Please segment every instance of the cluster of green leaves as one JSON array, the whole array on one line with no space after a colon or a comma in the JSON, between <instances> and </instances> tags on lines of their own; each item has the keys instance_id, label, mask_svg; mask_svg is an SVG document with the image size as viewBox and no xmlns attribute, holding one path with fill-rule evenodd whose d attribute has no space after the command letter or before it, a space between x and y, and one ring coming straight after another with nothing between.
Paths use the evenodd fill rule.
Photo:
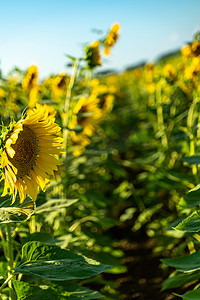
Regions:
<instances>
[{"instance_id":1,"label":"cluster of green leaves","mask_svg":"<svg viewBox=\"0 0 200 300\"><path fill-rule=\"evenodd\" d=\"M1 256L0 267L1 281L2 285L0 289L2 296L6 297L9 289L4 288L4 283L8 276L7 270L9 264L9 260L7 256L10 247L9 243L12 242L12 246L14 251L14 267L11 274L12 280L12 285L18 299L52 299L53 296L56 299L96 299L102 297L102 294L79 285L78 281L94 276L105 271L109 270L111 266L100 263L95 260L60 247L56 239L52 234L45 232L38 232L30 233L26 228L26 223L21 223L23 220L31 224L34 211L34 206L32 200L28 199L22 204L17 204L10 206L11 201L9 197L3 197L0 209L1 237L3 249L6 257ZM55 200L50 200L35 208L35 217L38 213L41 217L42 212L51 213L70 206L78 200L66 200L59 199ZM4 237L7 227L11 224L13 231L12 236L12 240L8 240ZM13 224L18 224L17 228ZM68 281L73 279L73 282Z\"/></svg>"}]
</instances>

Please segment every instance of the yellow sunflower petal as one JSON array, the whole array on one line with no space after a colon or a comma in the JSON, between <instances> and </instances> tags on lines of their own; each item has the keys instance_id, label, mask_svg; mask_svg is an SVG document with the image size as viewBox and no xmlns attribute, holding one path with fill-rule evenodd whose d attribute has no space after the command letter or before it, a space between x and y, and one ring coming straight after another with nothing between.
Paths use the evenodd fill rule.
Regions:
<instances>
[{"instance_id":1,"label":"yellow sunflower petal","mask_svg":"<svg viewBox=\"0 0 200 300\"><path fill-rule=\"evenodd\" d=\"M43 178L48 178L48 174L40 167L42 166L33 166L33 169L37 177L38 175L41 176Z\"/></svg>"},{"instance_id":2,"label":"yellow sunflower petal","mask_svg":"<svg viewBox=\"0 0 200 300\"><path fill-rule=\"evenodd\" d=\"M35 182L30 180L27 176L23 176L25 177L23 179L27 187L27 193L29 194L33 201L35 201L37 197L38 191L38 186Z\"/></svg>"},{"instance_id":3,"label":"yellow sunflower petal","mask_svg":"<svg viewBox=\"0 0 200 300\"><path fill-rule=\"evenodd\" d=\"M39 187L43 190L41 191L45 191L46 190L46 186L47 182L46 181L44 177L43 179L40 175L36 175L34 171L32 169L29 174L31 179L36 182L38 186L41 186Z\"/></svg>"},{"instance_id":4,"label":"yellow sunflower petal","mask_svg":"<svg viewBox=\"0 0 200 300\"><path fill-rule=\"evenodd\" d=\"M1 156L1 167L4 168L8 163L9 162L8 159L6 152L4 151Z\"/></svg>"},{"instance_id":5,"label":"yellow sunflower petal","mask_svg":"<svg viewBox=\"0 0 200 300\"><path fill-rule=\"evenodd\" d=\"M7 150L6 148L8 155L12 158L13 158L15 154L15 150L13 148L9 147L7 147Z\"/></svg>"}]
</instances>

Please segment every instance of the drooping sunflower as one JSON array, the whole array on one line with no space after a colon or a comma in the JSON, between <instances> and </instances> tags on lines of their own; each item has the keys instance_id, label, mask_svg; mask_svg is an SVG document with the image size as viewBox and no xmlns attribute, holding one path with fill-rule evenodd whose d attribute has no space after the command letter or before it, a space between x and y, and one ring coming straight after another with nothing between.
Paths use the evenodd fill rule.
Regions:
<instances>
[{"instance_id":1,"label":"drooping sunflower","mask_svg":"<svg viewBox=\"0 0 200 300\"><path fill-rule=\"evenodd\" d=\"M192 57L192 55L191 46L189 45L184 45L186 46L182 47L181 52L181 54L184 60L186 60L190 57Z\"/></svg>"},{"instance_id":2,"label":"drooping sunflower","mask_svg":"<svg viewBox=\"0 0 200 300\"><path fill-rule=\"evenodd\" d=\"M31 108L35 107L36 104L39 100L39 95L40 89L41 89L39 85L35 85L31 90L29 94L29 100L28 104L29 108Z\"/></svg>"},{"instance_id":3,"label":"drooping sunflower","mask_svg":"<svg viewBox=\"0 0 200 300\"><path fill-rule=\"evenodd\" d=\"M56 102L57 102L62 98L66 96L67 85L69 80L69 75L68 77L66 73L60 73L59 75L52 79L51 88L53 97Z\"/></svg>"},{"instance_id":4,"label":"drooping sunflower","mask_svg":"<svg viewBox=\"0 0 200 300\"><path fill-rule=\"evenodd\" d=\"M168 63L168 64L165 65L163 69L163 74L165 78L166 78L168 82L173 83L175 82L177 78L177 74L175 69L174 66Z\"/></svg>"},{"instance_id":5,"label":"drooping sunflower","mask_svg":"<svg viewBox=\"0 0 200 300\"><path fill-rule=\"evenodd\" d=\"M73 151L74 156L79 156L84 151L86 146L90 143L90 138L94 132L97 128L102 116L102 113L98 106L99 100L95 95L91 95L88 97L81 97L78 101L75 106L72 110L72 115L68 125L69 129L71 150Z\"/></svg>"},{"instance_id":6,"label":"drooping sunflower","mask_svg":"<svg viewBox=\"0 0 200 300\"><path fill-rule=\"evenodd\" d=\"M101 58L99 49L99 45L100 45L99 41L95 41L90 45L86 46L85 51L86 58L87 64L89 69L92 69L96 67L97 66L101 66Z\"/></svg>"},{"instance_id":7,"label":"drooping sunflower","mask_svg":"<svg viewBox=\"0 0 200 300\"><path fill-rule=\"evenodd\" d=\"M26 74L22 82L22 88L26 91L28 91L36 85L38 80L38 70L37 66L33 65L31 66L27 69Z\"/></svg>"},{"instance_id":8,"label":"drooping sunflower","mask_svg":"<svg viewBox=\"0 0 200 300\"><path fill-rule=\"evenodd\" d=\"M119 37L119 35L120 25L118 23L114 23L111 27L109 31L107 36L106 37L104 44L105 45L104 54L106 55L110 55L110 51L111 47L115 44Z\"/></svg>"},{"instance_id":9,"label":"drooping sunflower","mask_svg":"<svg viewBox=\"0 0 200 300\"><path fill-rule=\"evenodd\" d=\"M0 165L2 170L2 181L4 178L4 188L2 196L6 195L8 191L13 197L13 202L14 202L18 191L20 198L20 204L24 201L28 192L33 201L35 201L40 187L44 192L48 184L49 186L49 175L54 175L54 171L58 170L57 166L62 164L58 159L58 157L61 152L62 140L60 136L60 129L59 125L55 123L55 119L53 114L49 114L48 109L44 106L37 104L36 108L28 110L25 118L23 118L14 125L12 129L8 134L3 136L3 142Z\"/></svg>"},{"instance_id":10,"label":"drooping sunflower","mask_svg":"<svg viewBox=\"0 0 200 300\"><path fill-rule=\"evenodd\" d=\"M72 129L76 126L81 126L82 130L81 134L83 134L87 136L92 136L94 131L96 128L102 115L101 111L98 106L99 100L96 96L97 95L91 95L88 97L81 97L78 101L76 105L73 110L73 114L71 122L69 122L69 128Z\"/></svg>"},{"instance_id":11,"label":"drooping sunflower","mask_svg":"<svg viewBox=\"0 0 200 300\"><path fill-rule=\"evenodd\" d=\"M188 66L186 68L184 74L185 72L185 78L186 80L190 80L194 82L196 82L200 73L200 58L198 57L194 57L192 60L191 64Z\"/></svg>"},{"instance_id":12,"label":"drooping sunflower","mask_svg":"<svg viewBox=\"0 0 200 300\"><path fill-rule=\"evenodd\" d=\"M187 60L188 58L195 57L199 57L200 55L200 41L195 40L191 45L188 44L181 49L181 53L184 60Z\"/></svg>"},{"instance_id":13,"label":"drooping sunflower","mask_svg":"<svg viewBox=\"0 0 200 300\"><path fill-rule=\"evenodd\" d=\"M84 151L86 146L90 143L90 139L84 134L77 134L73 131L70 131L70 148L73 153L74 156L80 156Z\"/></svg>"},{"instance_id":14,"label":"drooping sunflower","mask_svg":"<svg viewBox=\"0 0 200 300\"><path fill-rule=\"evenodd\" d=\"M194 57L199 57L200 55L200 41L195 40L192 44L191 47L192 53Z\"/></svg>"},{"instance_id":15,"label":"drooping sunflower","mask_svg":"<svg viewBox=\"0 0 200 300\"><path fill-rule=\"evenodd\" d=\"M97 98L99 99L98 106L101 109L102 117L104 117L108 114L107 113L111 111L113 104L114 98L114 94L116 94L116 87L112 84L101 84L99 80L98 79L94 79L90 81L91 91L91 95L93 95Z\"/></svg>"}]
</instances>

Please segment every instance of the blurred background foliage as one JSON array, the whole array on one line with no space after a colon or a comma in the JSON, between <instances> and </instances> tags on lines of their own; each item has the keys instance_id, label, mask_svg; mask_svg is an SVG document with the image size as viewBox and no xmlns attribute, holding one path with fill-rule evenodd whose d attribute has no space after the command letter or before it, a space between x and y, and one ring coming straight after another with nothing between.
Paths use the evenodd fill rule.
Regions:
<instances>
[{"instance_id":1,"label":"blurred background foliage","mask_svg":"<svg viewBox=\"0 0 200 300\"><path fill-rule=\"evenodd\" d=\"M73 75L63 74L53 75L41 82L38 78L38 70L36 66L30 66L26 72L16 68L5 77L0 77L0 98L1 120L5 125L9 124L11 115L18 120L25 107L34 107L36 103L45 104L51 113L55 113L56 120L68 134L66 159L45 193L41 192L37 199L35 213L28 221L19 224L14 234L16 254L26 241L37 240L58 245L65 249L70 249L114 267L105 274L78 282L100 291L106 299L123 299L119 292L120 286L116 279L129 271L125 263L126 253L122 245L127 241L131 244L148 240L153 241L151 253L157 260L190 254L199 250L199 237L197 233L174 229L181 221L195 211L195 207L182 206L178 203L193 188L199 183L198 173L200 136L199 110L200 106L200 43L197 35L193 42L179 51L162 57L155 63L151 62L131 68L122 73L116 74L112 72L102 76L94 67L100 66L99 58L91 62L91 47L95 48L100 45L92 44L85 49L90 60L86 67L81 67L81 60L77 63L77 59L68 57L77 73L70 91L70 100L67 114L63 107ZM193 276L186 278L180 276L177 285L167 280L162 289L176 288L200 278L199 272L195 270ZM162 272L162 281L167 278L170 272L165 265L160 264ZM0 267L3 268L5 262L2 258ZM192 164L188 157L195 159Z\"/></svg>"}]
</instances>

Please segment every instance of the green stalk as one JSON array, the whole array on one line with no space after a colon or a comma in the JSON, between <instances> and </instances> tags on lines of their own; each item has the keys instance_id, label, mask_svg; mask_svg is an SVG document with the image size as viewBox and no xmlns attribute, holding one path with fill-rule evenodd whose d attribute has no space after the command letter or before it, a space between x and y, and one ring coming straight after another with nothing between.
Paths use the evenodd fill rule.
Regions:
<instances>
[{"instance_id":1,"label":"green stalk","mask_svg":"<svg viewBox=\"0 0 200 300\"><path fill-rule=\"evenodd\" d=\"M11 225L9 222L7 225L6 223L7 231L7 251L6 256L8 263L8 276L7 281L9 288L9 300L15 300L16 298L15 293L12 287L12 283L10 279L14 276L12 270L14 261L13 246L13 240L11 230Z\"/></svg>"},{"instance_id":2,"label":"green stalk","mask_svg":"<svg viewBox=\"0 0 200 300\"><path fill-rule=\"evenodd\" d=\"M163 107L161 101L161 82L160 82L156 90L156 94L157 110L157 117L158 129L161 133L161 143L164 149L165 147L165 150L168 146L168 142L167 135L165 131L165 127L163 113Z\"/></svg>"},{"instance_id":3,"label":"green stalk","mask_svg":"<svg viewBox=\"0 0 200 300\"><path fill-rule=\"evenodd\" d=\"M193 132L193 128L194 118L194 114L195 108L197 101L195 98L189 109L187 121L187 125L190 135L189 134L190 140L190 144L189 142L190 150L189 154L190 156L195 155L195 142L196 142L194 133ZM199 183L198 174L198 166L196 165L192 165L192 172L195 178L197 184Z\"/></svg>"},{"instance_id":4,"label":"green stalk","mask_svg":"<svg viewBox=\"0 0 200 300\"><path fill-rule=\"evenodd\" d=\"M90 89L90 84L92 76L92 72L90 69L86 71L85 78L87 86L87 91L89 95Z\"/></svg>"},{"instance_id":5,"label":"green stalk","mask_svg":"<svg viewBox=\"0 0 200 300\"><path fill-rule=\"evenodd\" d=\"M7 257L7 253L6 242L5 238L4 238L2 230L0 228L0 237L2 241L2 244L5 257Z\"/></svg>"},{"instance_id":6,"label":"green stalk","mask_svg":"<svg viewBox=\"0 0 200 300\"><path fill-rule=\"evenodd\" d=\"M36 232L36 224L35 215L32 215L29 222L30 233L32 234Z\"/></svg>"},{"instance_id":7,"label":"green stalk","mask_svg":"<svg viewBox=\"0 0 200 300\"><path fill-rule=\"evenodd\" d=\"M6 288L7 283L8 285L10 281L14 276L14 274L9 275L8 277L1 286L0 289L0 295L1 293L4 288L5 286ZM2 299L1 295L0 298L1 299ZM10 299L14 299L16 298L12 298Z\"/></svg>"},{"instance_id":8,"label":"green stalk","mask_svg":"<svg viewBox=\"0 0 200 300\"><path fill-rule=\"evenodd\" d=\"M77 59L74 63L73 69L69 84L67 88L67 91L64 106L64 111L63 128L63 132L64 144L65 150L67 153L67 142L68 128L68 123L69 115L68 117L69 108L71 97L72 88L73 88L77 72L79 64L79 59ZM65 152L65 156L66 158L66 154Z\"/></svg>"}]
</instances>

